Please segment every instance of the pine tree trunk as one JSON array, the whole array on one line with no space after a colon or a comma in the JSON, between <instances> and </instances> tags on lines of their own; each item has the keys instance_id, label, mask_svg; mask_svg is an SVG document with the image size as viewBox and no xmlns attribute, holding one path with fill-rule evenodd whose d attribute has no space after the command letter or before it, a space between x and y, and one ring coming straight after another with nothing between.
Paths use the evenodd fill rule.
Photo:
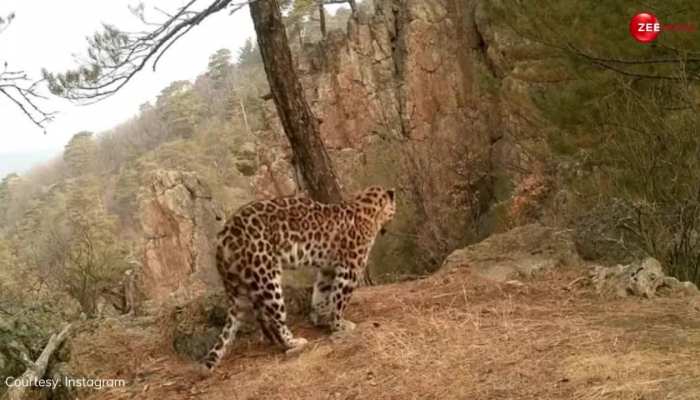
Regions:
<instances>
[{"instance_id":1,"label":"pine tree trunk","mask_svg":"<svg viewBox=\"0 0 700 400\"><path fill-rule=\"evenodd\" d=\"M277 0L259 0L250 3L250 9L262 58L273 98L284 130L290 142L295 159L311 197L318 201L329 203L342 201L341 193L333 167L320 136L319 122L313 114L306 100L304 92L296 72Z\"/></svg>"},{"instance_id":2,"label":"pine tree trunk","mask_svg":"<svg viewBox=\"0 0 700 400\"><path fill-rule=\"evenodd\" d=\"M325 38L327 32L326 27L325 10L323 0L321 0L318 5L319 9L319 15L320 27L321 33L323 38Z\"/></svg>"},{"instance_id":3,"label":"pine tree trunk","mask_svg":"<svg viewBox=\"0 0 700 400\"><path fill-rule=\"evenodd\" d=\"M348 2L350 6L353 16L356 16L357 11L357 7L356 2L355 0L348 0Z\"/></svg>"}]
</instances>

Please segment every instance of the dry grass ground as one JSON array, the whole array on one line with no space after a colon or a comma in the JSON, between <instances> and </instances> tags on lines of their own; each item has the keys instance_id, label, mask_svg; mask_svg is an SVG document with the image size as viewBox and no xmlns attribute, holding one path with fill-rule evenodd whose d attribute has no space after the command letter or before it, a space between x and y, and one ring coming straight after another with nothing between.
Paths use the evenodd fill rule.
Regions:
<instances>
[{"instance_id":1,"label":"dry grass ground","mask_svg":"<svg viewBox=\"0 0 700 400\"><path fill-rule=\"evenodd\" d=\"M213 376L199 377L191 362L179 359L172 351L163 319L125 327L117 321L81 333L73 342L73 367L94 376L128 379L126 388L94 392L91 398L108 399L402 399L577 399L584 400L605 399L645 400L664 399L700 399L700 301L691 298L601 300L586 287L571 284L581 273L574 271L556 271L521 283L501 284L477 278L462 268L418 281L361 289L349 309L349 319L359 322L357 331L333 339L302 321L292 324L293 331L310 339L310 345L300 354L289 358L267 345L257 336L240 339Z\"/></svg>"}]
</instances>

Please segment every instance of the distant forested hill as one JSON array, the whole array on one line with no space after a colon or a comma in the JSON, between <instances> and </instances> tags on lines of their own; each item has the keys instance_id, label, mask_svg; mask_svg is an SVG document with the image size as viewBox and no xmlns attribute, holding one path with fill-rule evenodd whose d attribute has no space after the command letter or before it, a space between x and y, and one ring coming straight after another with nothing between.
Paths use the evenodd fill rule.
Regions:
<instances>
[{"instance_id":1,"label":"distant forested hill","mask_svg":"<svg viewBox=\"0 0 700 400\"><path fill-rule=\"evenodd\" d=\"M0 152L0 179L13 172L20 174L27 171L33 166L39 163L44 162L57 155L55 150L43 150L34 151L23 153L6 153Z\"/></svg>"}]
</instances>

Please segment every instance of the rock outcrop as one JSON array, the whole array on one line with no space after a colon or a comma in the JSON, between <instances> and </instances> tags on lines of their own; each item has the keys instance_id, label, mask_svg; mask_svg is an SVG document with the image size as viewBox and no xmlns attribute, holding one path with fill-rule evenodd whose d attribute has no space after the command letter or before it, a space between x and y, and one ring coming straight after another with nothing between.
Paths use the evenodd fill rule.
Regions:
<instances>
[{"instance_id":1,"label":"rock outcrop","mask_svg":"<svg viewBox=\"0 0 700 400\"><path fill-rule=\"evenodd\" d=\"M469 268L471 272L486 278L498 281L504 281L531 276L538 272L555 268L564 265L580 265L581 261L576 251L571 232L535 224L531 224L515 228L505 233L493 235L481 242L453 252L446 259L440 271L448 272L452 269L459 268Z\"/></svg>"},{"instance_id":2,"label":"rock outcrop","mask_svg":"<svg viewBox=\"0 0 700 400\"><path fill-rule=\"evenodd\" d=\"M470 26L463 19L472 12L475 3L450 0L397 2L384 0L376 2L375 10L371 15L361 14L349 20L346 32L333 32L321 43L311 46L300 68L307 78L304 86L316 89L311 93L316 114L322 119L321 130L328 147L333 149L364 146L374 136L399 139L432 140L455 137L476 139L485 134L484 130L470 130L476 107L470 51L477 46L468 32Z\"/></svg>"},{"instance_id":3,"label":"rock outcrop","mask_svg":"<svg viewBox=\"0 0 700 400\"><path fill-rule=\"evenodd\" d=\"M603 296L618 297L636 296L648 298L671 295L695 295L700 294L696 285L690 282L682 282L675 278L666 275L660 262L652 257L625 265L619 265L612 267L595 266L591 271L591 281L595 287L597 292Z\"/></svg>"},{"instance_id":4,"label":"rock outcrop","mask_svg":"<svg viewBox=\"0 0 700 400\"><path fill-rule=\"evenodd\" d=\"M573 282L580 284L590 284L597 293L605 297L620 297L635 296L649 298L660 296L687 296L700 295L698 288L692 282L682 282L665 274L662 265L655 258L648 258L628 264L609 267L585 263L577 253L573 232L544 226L539 224L528 224L501 234L495 234L483 241L455 251L447 257L441 268L440 273L448 273L461 268L468 268L471 273L494 281L505 282L535 275L539 272L554 269L561 266L579 266L587 274Z\"/></svg>"},{"instance_id":5,"label":"rock outcrop","mask_svg":"<svg viewBox=\"0 0 700 400\"><path fill-rule=\"evenodd\" d=\"M383 141L397 141L395 151L406 140L423 141L447 140L468 143L476 149L487 152L489 147L488 113L479 113L484 110L483 99L474 88L473 58L470 52L478 50L477 38L473 34L474 24L465 22L474 11L475 3L446 0L427 2L415 0L399 4L391 0L377 1L372 15L361 13L348 21L346 32L331 31L321 43L308 43L299 59L299 68L308 100L320 121L321 137L338 162L338 150L351 149L360 151ZM273 123L274 134L266 140L288 148L280 125ZM337 167L357 168L356 162ZM357 171L348 175L357 179Z\"/></svg>"},{"instance_id":6,"label":"rock outcrop","mask_svg":"<svg viewBox=\"0 0 700 400\"><path fill-rule=\"evenodd\" d=\"M218 277L214 263L214 247L216 233L221 225L223 216L220 207L213 201L210 190L194 173L164 170L157 170L151 175L150 182L140 197L140 222L144 233L142 265L139 276L139 288L146 298L159 302L164 300L174 291L197 283L206 286L218 286Z\"/></svg>"},{"instance_id":7,"label":"rock outcrop","mask_svg":"<svg viewBox=\"0 0 700 400\"><path fill-rule=\"evenodd\" d=\"M498 103L478 88L476 66L483 58L473 16L477 1L440 0L430 2L415 0L401 2L393 0L378 0L369 12L361 11L348 20L346 31L332 31L319 43L306 43L298 59L298 66L307 97L314 113L320 120L321 135L333 161L343 189L346 195L373 183L399 188L401 205L392 229L403 234L384 238L377 245L370 260L371 271L394 274L424 272L427 265L443 257L446 249L473 240L479 221L467 221L466 215L480 215L488 208L493 195L491 166L492 144L497 141L499 112L493 112ZM293 194L296 188L289 145L276 119L273 102L267 102L271 124L271 132L265 132L258 147L260 167L255 178L257 194L261 197ZM449 222L439 228L451 239L433 238L441 249L426 249L421 235L433 235L435 229L423 225L442 220ZM457 207L464 209L460 219L447 215Z\"/></svg>"}]
</instances>

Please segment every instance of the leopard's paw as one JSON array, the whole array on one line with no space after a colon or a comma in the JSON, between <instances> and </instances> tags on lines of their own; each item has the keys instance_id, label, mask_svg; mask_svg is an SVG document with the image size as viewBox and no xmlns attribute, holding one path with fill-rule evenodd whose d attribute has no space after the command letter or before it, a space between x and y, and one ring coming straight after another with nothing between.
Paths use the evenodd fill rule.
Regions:
<instances>
[{"instance_id":1,"label":"leopard's paw","mask_svg":"<svg viewBox=\"0 0 700 400\"><path fill-rule=\"evenodd\" d=\"M339 320L334 323L332 328L333 332L338 333L348 332L352 331L356 328L356 324L350 321L346 320Z\"/></svg>"},{"instance_id":2,"label":"leopard's paw","mask_svg":"<svg viewBox=\"0 0 700 400\"><path fill-rule=\"evenodd\" d=\"M291 355L296 354L302 351L304 347L308 344L308 340L304 338L300 337L290 339L287 350L284 352L288 355Z\"/></svg>"}]
</instances>

